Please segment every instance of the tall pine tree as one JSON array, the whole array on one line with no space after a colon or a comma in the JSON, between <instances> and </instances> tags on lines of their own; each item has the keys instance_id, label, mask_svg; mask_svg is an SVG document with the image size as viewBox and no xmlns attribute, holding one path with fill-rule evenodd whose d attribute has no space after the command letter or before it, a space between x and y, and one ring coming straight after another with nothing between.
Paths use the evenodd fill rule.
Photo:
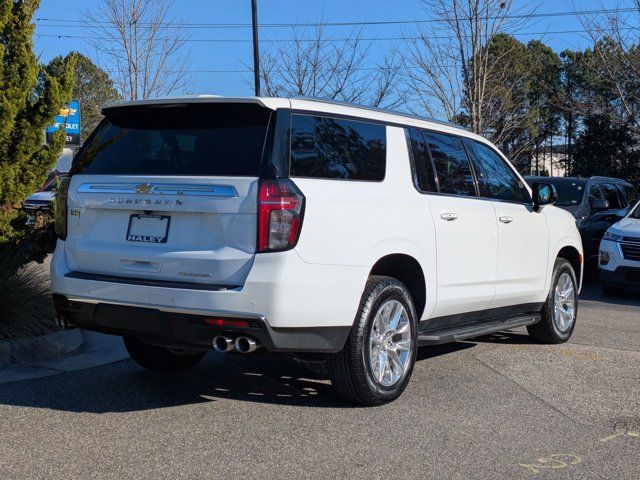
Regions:
<instances>
[{"instance_id":1,"label":"tall pine tree","mask_svg":"<svg viewBox=\"0 0 640 480\"><path fill-rule=\"evenodd\" d=\"M59 131L51 145L44 145L44 128L51 123L62 106L69 102L73 85L75 56L68 57L59 75L53 77L39 62L33 50L33 36L35 27L31 20L39 5L40 0L0 0L0 215L0 244L14 236L20 203L43 183L49 170L54 166L64 144L64 131Z\"/></svg>"}]
</instances>

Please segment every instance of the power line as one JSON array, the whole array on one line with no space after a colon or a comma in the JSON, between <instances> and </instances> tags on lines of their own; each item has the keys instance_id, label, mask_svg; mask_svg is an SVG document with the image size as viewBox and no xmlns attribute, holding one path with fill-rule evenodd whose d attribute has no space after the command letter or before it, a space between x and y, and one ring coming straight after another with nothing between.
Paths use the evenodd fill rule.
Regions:
<instances>
[{"instance_id":1,"label":"power line","mask_svg":"<svg viewBox=\"0 0 640 480\"><path fill-rule=\"evenodd\" d=\"M420 20L395 20L361 21L321 22L295 23L262 23L259 28L322 27L367 26L438 23L447 22L447 19L436 18ZM489 18L490 20L501 19L526 19L586 15L595 15L639 12L636 7L620 8L550 12L507 15ZM158 28L218 29L251 28L251 23L185 23L177 24L162 23L158 24L144 23L138 23L137 26L141 28ZM48 26L80 28L90 25L102 25L109 27L112 22L104 21L36 17L36 22L64 22L64 25L45 25Z\"/></svg>"},{"instance_id":2,"label":"power line","mask_svg":"<svg viewBox=\"0 0 640 480\"><path fill-rule=\"evenodd\" d=\"M374 37L354 37L334 38L323 38L322 42L345 42L357 40L365 42L386 41L409 41L423 39L419 36ZM552 35L569 34L588 33L583 29L575 30L542 31L538 32L514 32L508 34L514 36L525 36ZM113 38L89 36L77 35L51 34L35 33L36 36L41 37L65 39L113 40ZM184 39L183 42L216 43L250 43L252 39L240 39L220 38L218 39ZM262 39L260 43L291 43L298 42L303 43L317 41L317 39L311 38L306 39ZM433 39L453 39L459 37L452 35L448 36L444 35L428 36ZM635 27L621 27L622 30L635 30ZM158 38L161 41L170 39Z\"/></svg>"},{"instance_id":3,"label":"power line","mask_svg":"<svg viewBox=\"0 0 640 480\"><path fill-rule=\"evenodd\" d=\"M243 73L253 73L253 69L249 68L244 69L199 69L195 70L191 69L181 70L165 69L159 71L162 73L187 73L210 74L220 74ZM424 68L417 65L401 65L403 66L391 67L378 66L372 67L355 67L347 69L350 71L374 71L397 70L419 70ZM269 71L279 73L290 73L299 71L298 69L288 68L278 68L269 70ZM103 68L106 72L111 74L115 73L124 74L130 73L124 69L117 69ZM460 65L440 65L439 68L456 68Z\"/></svg>"}]
</instances>

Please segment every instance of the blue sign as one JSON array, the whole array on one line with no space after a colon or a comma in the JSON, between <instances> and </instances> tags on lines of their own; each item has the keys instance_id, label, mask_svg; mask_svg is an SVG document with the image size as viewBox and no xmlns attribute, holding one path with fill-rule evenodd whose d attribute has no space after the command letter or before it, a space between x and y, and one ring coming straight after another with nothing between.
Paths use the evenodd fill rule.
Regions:
<instances>
[{"instance_id":1,"label":"blue sign","mask_svg":"<svg viewBox=\"0 0 640 480\"><path fill-rule=\"evenodd\" d=\"M56 116L54 120L54 124L46 128L47 142L51 142L55 132L64 127L66 134L66 144L79 145L81 142L81 125L80 104L78 100L72 100L68 105L60 109L59 115Z\"/></svg>"}]
</instances>

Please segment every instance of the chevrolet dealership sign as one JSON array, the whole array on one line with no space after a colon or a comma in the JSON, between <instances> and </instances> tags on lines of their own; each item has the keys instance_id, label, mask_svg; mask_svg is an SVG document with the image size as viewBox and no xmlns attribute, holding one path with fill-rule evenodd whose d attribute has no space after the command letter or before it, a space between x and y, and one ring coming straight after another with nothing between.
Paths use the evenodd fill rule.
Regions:
<instances>
[{"instance_id":1,"label":"chevrolet dealership sign","mask_svg":"<svg viewBox=\"0 0 640 480\"><path fill-rule=\"evenodd\" d=\"M60 109L59 113L54 120L54 124L46 128L46 135L48 144L52 141L53 135L59 128L64 128L66 133L66 144L71 145L79 145L81 142L81 124L80 105L78 100L72 100L68 105Z\"/></svg>"}]
</instances>

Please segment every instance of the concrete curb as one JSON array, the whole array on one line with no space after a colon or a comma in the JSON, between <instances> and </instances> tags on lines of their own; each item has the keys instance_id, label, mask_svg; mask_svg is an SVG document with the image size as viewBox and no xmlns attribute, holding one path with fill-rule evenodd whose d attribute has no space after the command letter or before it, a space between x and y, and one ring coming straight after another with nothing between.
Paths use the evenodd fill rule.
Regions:
<instances>
[{"instance_id":1,"label":"concrete curb","mask_svg":"<svg viewBox=\"0 0 640 480\"><path fill-rule=\"evenodd\" d=\"M48 360L58 358L75 352L83 346L84 339L79 329L58 331L42 336L12 342L11 363L18 364L25 364L30 362Z\"/></svg>"},{"instance_id":2,"label":"concrete curb","mask_svg":"<svg viewBox=\"0 0 640 480\"><path fill-rule=\"evenodd\" d=\"M46 347L48 352L68 352L53 358L42 358L45 353L26 354L26 345L22 345L18 350L21 362L10 364L4 368L0 368L0 384L27 380L87 369L116 362L128 358L128 354L120 337L101 334L74 329L55 333L67 333L53 338L54 347ZM36 348L40 344L36 342Z\"/></svg>"},{"instance_id":3,"label":"concrete curb","mask_svg":"<svg viewBox=\"0 0 640 480\"><path fill-rule=\"evenodd\" d=\"M39 361L52 359L71 354L81 348L84 342L84 338L78 329L59 331L36 337L18 340L6 341L0 342L0 367L5 367L14 364L23 364L35 361Z\"/></svg>"}]
</instances>

